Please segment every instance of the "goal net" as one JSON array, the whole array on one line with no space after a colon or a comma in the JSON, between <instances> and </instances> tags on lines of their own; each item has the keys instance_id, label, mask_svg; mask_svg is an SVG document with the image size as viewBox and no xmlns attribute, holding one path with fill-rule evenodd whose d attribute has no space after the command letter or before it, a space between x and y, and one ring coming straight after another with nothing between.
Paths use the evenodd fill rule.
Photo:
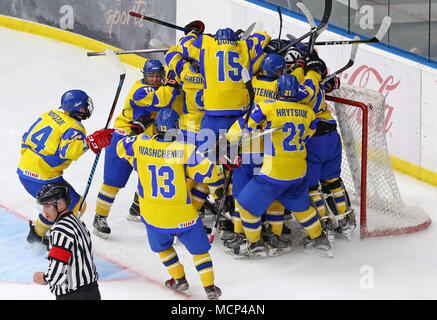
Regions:
<instances>
[{"instance_id":1,"label":"goal net","mask_svg":"<svg viewBox=\"0 0 437 320\"><path fill-rule=\"evenodd\" d=\"M360 236L363 238L411 233L425 229L431 222L430 217L420 208L407 205L402 199L396 182L386 141L385 112L385 97L375 90L345 85L331 93L326 98L329 107L336 118L338 123L343 145L342 178L353 204L359 204L359 214L356 210L357 220L360 224Z\"/></svg>"}]
</instances>

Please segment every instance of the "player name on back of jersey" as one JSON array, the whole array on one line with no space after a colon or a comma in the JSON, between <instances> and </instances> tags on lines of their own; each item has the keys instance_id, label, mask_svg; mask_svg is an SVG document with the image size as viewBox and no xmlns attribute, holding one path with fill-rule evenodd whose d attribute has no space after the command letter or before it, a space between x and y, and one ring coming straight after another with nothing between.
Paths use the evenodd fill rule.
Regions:
<instances>
[{"instance_id":1,"label":"player name on back of jersey","mask_svg":"<svg viewBox=\"0 0 437 320\"><path fill-rule=\"evenodd\" d=\"M195 84L203 84L203 77L201 76L190 76L186 75L184 78L184 82L187 82Z\"/></svg>"},{"instance_id":2,"label":"player name on back of jersey","mask_svg":"<svg viewBox=\"0 0 437 320\"><path fill-rule=\"evenodd\" d=\"M48 116L54 120L54 122L58 124L58 125L62 125L66 123L65 122L60 115L56 114L54 111L50 111L48 114Z\"/></svg>"},{"instance_id":3,"label":"player name on back of jersey","mask_svg":"<svg viewBox=\"0 0 437 320\"><path fill-rule=\"evenodd\" d=\"M140 154L158 158L183 158L184 154L184 150L174 150L158 149L141 146L140 145L139 150Z\"/></svg>"},{"instance_id":4,"label":"player name on back of jersey","mask_svg":"<svg viewBox=\"0 0 437 320\"><path fill-rule=\"evenodd\" d=\"M286 108L280 108L276 110L276 113L278 117L290 117L290 116L307 118L307 110L300 109Z\"/></svg>"},{"instance_id":5,"label":"player name on back of jersey","mask_svg":"<svg viewBox=\"0 0 437 320\"><path fill-rule=\"evenodd\" d=\"M238 44L238 42L236 41L222 39L218 39L220 40L217 40L218 45L223 45L227 44L237 46Z\"/></svg>"}]
</instances>

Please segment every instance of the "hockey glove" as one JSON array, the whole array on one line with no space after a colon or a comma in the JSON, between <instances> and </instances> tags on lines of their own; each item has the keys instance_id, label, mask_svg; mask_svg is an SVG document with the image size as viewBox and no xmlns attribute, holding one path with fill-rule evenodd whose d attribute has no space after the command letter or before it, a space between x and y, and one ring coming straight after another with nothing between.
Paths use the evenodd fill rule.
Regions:
<instances>
[{"instance_id":1,"label":"hockey glove","mask_svg":"<svg viewBox=\"0 0 437 320\"><path fill-rule=\"evenodd\" d=\"M192 32L198 35L198 34L202 34L204 32L205 26L203 22L199 20L196 20L191 22L184 27L185 31L185 35Z\"/></svg>"},{"instance_id":2,"label":"hockey glove","mask_svg":"<svg viewBox=\"0 0 437 320\"><path fill-rule=\"evenodd\" d=\"M179 84L175 79L172 73L173 72L169 72L166 79L164 81L164 85L172 87L178 89L180 89L180 85Z\"/></svg>"},{"instance_id":3,"label":"hockey glove","mask_svg":"<svg viewBox=\"0 0 437 320\"><path fill-rule=\"evenodd\" d=\"M232 195L226 195L223 209L223 212L228 212L232 215L234 213L235 209L235 203ZM222 198L223 197L224 189L222 186L215 191L215 193L218 199Z\"/></svg>"},{"instance_id":4,"label":"hockey glove","mask_svg":"<svg viewBox=\"0 0 437 320\"><path fill-rule=\"evenodd\" d=\"M96 154L100 152L100 150L110 145L114 129L107 129L103 130L100 130L96 131L92 134L86 137L85 140L89 148Z\"/></svg>"},{"instance_id":5,"label":"hockey glove","mask_svg":"<svg viewBox=\"0 0 437 320\"><path fill-rule=\"evenodd\" d=\"M335 90L340 88L340 79L339 77L335 77L329 80L325 83L325 92L328 93L329 93Z\"/></svg>"},{"instance_id":6,"label":"hockey glove","mask_svg":"<svg viewBox=\"0 0 437 320\"><path fill-rule=\"evenodd\" d=\"M307 67L305 59L298 59L295 63L295 69L299 67L301 67L304 71L305 73L306 71L306 69Z\"/></svg>"},{"instance_id":7,"label":"hockey glove","mask_svg":"<svg viewBox=\"0 0 437 320\"><path fill-rule=\"evenodd\" d=\"M142 115L132 121L130 126L131 132L130 136L132 136L140 134L144 132L148 127L154 123L154 120L150 117L146 115Z\"/></svg>"}]
</instances>

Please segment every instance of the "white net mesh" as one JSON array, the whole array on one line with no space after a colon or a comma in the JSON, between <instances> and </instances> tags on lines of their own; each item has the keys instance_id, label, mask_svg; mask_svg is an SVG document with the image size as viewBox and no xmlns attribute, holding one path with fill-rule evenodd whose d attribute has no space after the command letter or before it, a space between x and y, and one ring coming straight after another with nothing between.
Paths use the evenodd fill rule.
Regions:
<instances>
[{"instance_id":1,"label":"white net mesh","mask_svg":"<svg viewBox=\"0 0 437 320\"><path fill-rule=\"evenodd\" d=\"M428 226L430 222L429 216L420 208L408 206L402 200L395 178L387 146L385 132L385 100L383 95L373 90L345 85L340 89L336 90L329 95L360 102L372 107L368 111L367 171L366 206L364 214L367 221L366 225L361 225L362 237L382 236L420 231ZM354 204L359 202L362 187L361 178L362 132L362 110L358 107L335 102L327 102L332 112L337 119L343 144L342 178Z\"/></svg>"}]
</instances>

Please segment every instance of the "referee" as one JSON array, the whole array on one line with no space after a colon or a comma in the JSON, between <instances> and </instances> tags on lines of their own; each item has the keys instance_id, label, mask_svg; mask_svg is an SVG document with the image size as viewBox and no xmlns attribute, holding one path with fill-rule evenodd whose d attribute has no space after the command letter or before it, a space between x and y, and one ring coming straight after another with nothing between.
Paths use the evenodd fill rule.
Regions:
<instances>
[{"instance_id":1,"label":"referee","mask_svg":"<svg viewBox=\"0 0 437 320\"><path fill-rule=\"evenodd\" d=\"M97 282L98 278L98 274L93 260L90 234L84 223L79 220L67 207L71 202L69 188L65 183L50 183L41 188L36 197L39 204L43 205L43 212L49 221L54 222L50 234L50 250L48 256L50 263L47 272L35 272L33 276L34 282L43 285L49 285L51 292L56 296L56 300L101 300L100 294Z\"/></svg>"}]
</instances>

